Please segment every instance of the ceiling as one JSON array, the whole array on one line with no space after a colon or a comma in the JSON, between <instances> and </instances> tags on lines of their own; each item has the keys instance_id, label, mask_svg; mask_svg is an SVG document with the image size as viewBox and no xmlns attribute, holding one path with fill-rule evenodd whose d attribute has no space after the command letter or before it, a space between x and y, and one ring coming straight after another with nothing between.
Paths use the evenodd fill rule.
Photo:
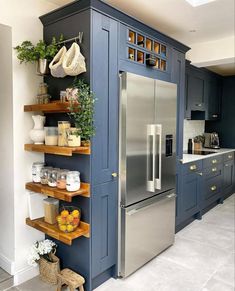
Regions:
<instances>
[{"instance_id":1,"label":"ceiling","mask_svg":"<svg viewBox=\"0 0 235 291\"><path fill-rule=\"evenodd\" d=\"M188 0L116 0L103 0L103 1L136 18L150 26L191 47L195 44L223 39L234 36L235 32L235 0L218 0L210 1L206 4L194 7L189 4ZM71 0L44 0L55 3L60 6L74 1ZM220 69L225 71L230 66L226 65ZM218 66L214 66L213 70L217 70ZM207 1L201 1L202 3Z\"/></svg>"},{"instance_id":2,"label":"ceiling","mask_svg":"<svg viewBox=\"0 0 235 291\"><path fill-rule=\"evenodd\" d=\"M235 75L235 63L229 63L231 64L226 64L215 66L209 66L206 68L214 72L223 76L228 76Z\"/></svg>"}]
</instances>

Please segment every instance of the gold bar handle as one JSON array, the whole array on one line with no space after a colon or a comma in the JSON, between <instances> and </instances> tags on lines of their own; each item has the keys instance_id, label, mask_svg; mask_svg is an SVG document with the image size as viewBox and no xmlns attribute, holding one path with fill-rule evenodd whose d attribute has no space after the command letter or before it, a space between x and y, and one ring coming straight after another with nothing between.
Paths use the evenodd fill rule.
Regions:
<instances>
[{"instance_id":1,"label":"gold bar handle","mask_svg":"<svg viewBox=\"0 0 235 291\"><path fill-rule=\"evenodd\" d=\"M213 169L212 167L212 172L216 172L217 170L217 168L215 166Z\"/></svg>"},{"instance_id":2,"label":"gold bar handle","mask_svg":"<svg viewBox=\"0 0 235 291\"><path fill-rule=\"evenodd\" d=\"M215 191L217 188L215 185L210 188L212 190L210 191Z\"/></svg>"}]
</instances>

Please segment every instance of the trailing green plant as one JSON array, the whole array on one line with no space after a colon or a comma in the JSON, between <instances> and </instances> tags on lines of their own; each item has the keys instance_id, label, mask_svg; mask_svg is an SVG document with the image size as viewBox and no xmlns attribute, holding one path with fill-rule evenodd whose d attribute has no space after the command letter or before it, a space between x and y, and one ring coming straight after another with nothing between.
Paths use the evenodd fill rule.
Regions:
<instances>
[{"instance_id":1,"label":"trailing green plant","mask_svg":"<svg viewBox=\"0 0 235 291\"><path fill-rule=\"evenodd\" d=\"M61 47L61 43L60 45L59 42L63 41L63 35L61 35L58 42L57 41L55 37L52 38L52 42L48 45L42 40L38 40L40 41L34 46L31 41L26 41L22 42L22 44L14 48L16 50L18 59L20 60L20 63L34 62L40 59L48 59L49 61L53 59L53 58Z\"/></svg>"},{"instance_id":2,"label":"trailing green plant","mask_svg":"<svg viewBox=\"0 0 235 291\"><path fill-rule=\"evenodd\" d=\"M77 129L76 135L80 135L83 140L88 141L93 137L95 133L94 120L93 121L94 113L94 104L96 100L93 93L90 89L90 86L83 81L85 80L78 79L76 77L72 85L73 89L77 89L77 94L70 101L69 109L70 113L68 113L72 121Z\"/></svg>"}]
</instances>

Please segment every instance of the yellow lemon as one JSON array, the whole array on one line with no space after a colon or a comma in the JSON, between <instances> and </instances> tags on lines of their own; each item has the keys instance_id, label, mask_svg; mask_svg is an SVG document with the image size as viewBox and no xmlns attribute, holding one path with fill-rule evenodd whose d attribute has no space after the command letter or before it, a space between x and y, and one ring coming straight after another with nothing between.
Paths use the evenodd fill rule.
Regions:
<instances>
[{"instance_id":1,"label":"yellow lemon","mask_svg":"<svg viewBox=\"0 0 235 291\"><path fill-rule=\"evenodd\" d=\"M66 221L69 223L73 222L74 217L72 215L68 215L66 218Z\"/></svg>"},{"instance_id":2,"label":"yellow lemon","mask_svg":"<svg viewBox=\"0 0 235 291\"><path fill-rule=\"evenodd\" d=\"M66 229L66 225L59 225L59 229L64 232L65 232L67 228Z\"/></svg>"},{"instance_id":3,"label":"yellow lemon","mask_svg":"<svg viewBox=\"0 0 235 291\"><path fill-rule=\"evenodd\" d=\"M71 213L74 218L78 218L79 216L79 211L77 210L73 210L72 213Z\"/></svg>"},{"instance_id":4,"label":"yellow lemon","mask_svg":"<svg viewBox=\"0 0 235 291\"><path fill-rule=\"evenodd\" d=\"M62 218L63 217L67 217L69 214L70 213L66 210L63 210L61 213Z\"/></svg>"},{"instance_id":5,"label":"yellow lemon","mask_svg":"<svg viewBox=\"0 0 235 291\"><path fill-rule=\"evenodd\" d=\"M73 230L73 226L71 225L67 225L67 230L68 232L72 232Z\"/></svg>"}]
</instances>

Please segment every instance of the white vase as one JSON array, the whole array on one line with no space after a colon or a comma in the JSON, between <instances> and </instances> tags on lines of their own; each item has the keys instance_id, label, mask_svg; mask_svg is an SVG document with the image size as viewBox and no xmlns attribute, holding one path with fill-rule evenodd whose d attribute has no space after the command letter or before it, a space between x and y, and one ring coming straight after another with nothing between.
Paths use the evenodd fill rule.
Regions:
<instances>
[{"instance_id":1,"label":"white vase","mask_svg":"<svg viewBox=\"0 0 235 291\"><path fill-rule=\"evenodd\" d=\"M46 117L44 116L38 115L34 115L36 116L32 116L32 118L34 122L34 127L30 132L30 137L34 144L44 144L45 139L45 135L44 126Z\"/></svg>"}]
</instances>

